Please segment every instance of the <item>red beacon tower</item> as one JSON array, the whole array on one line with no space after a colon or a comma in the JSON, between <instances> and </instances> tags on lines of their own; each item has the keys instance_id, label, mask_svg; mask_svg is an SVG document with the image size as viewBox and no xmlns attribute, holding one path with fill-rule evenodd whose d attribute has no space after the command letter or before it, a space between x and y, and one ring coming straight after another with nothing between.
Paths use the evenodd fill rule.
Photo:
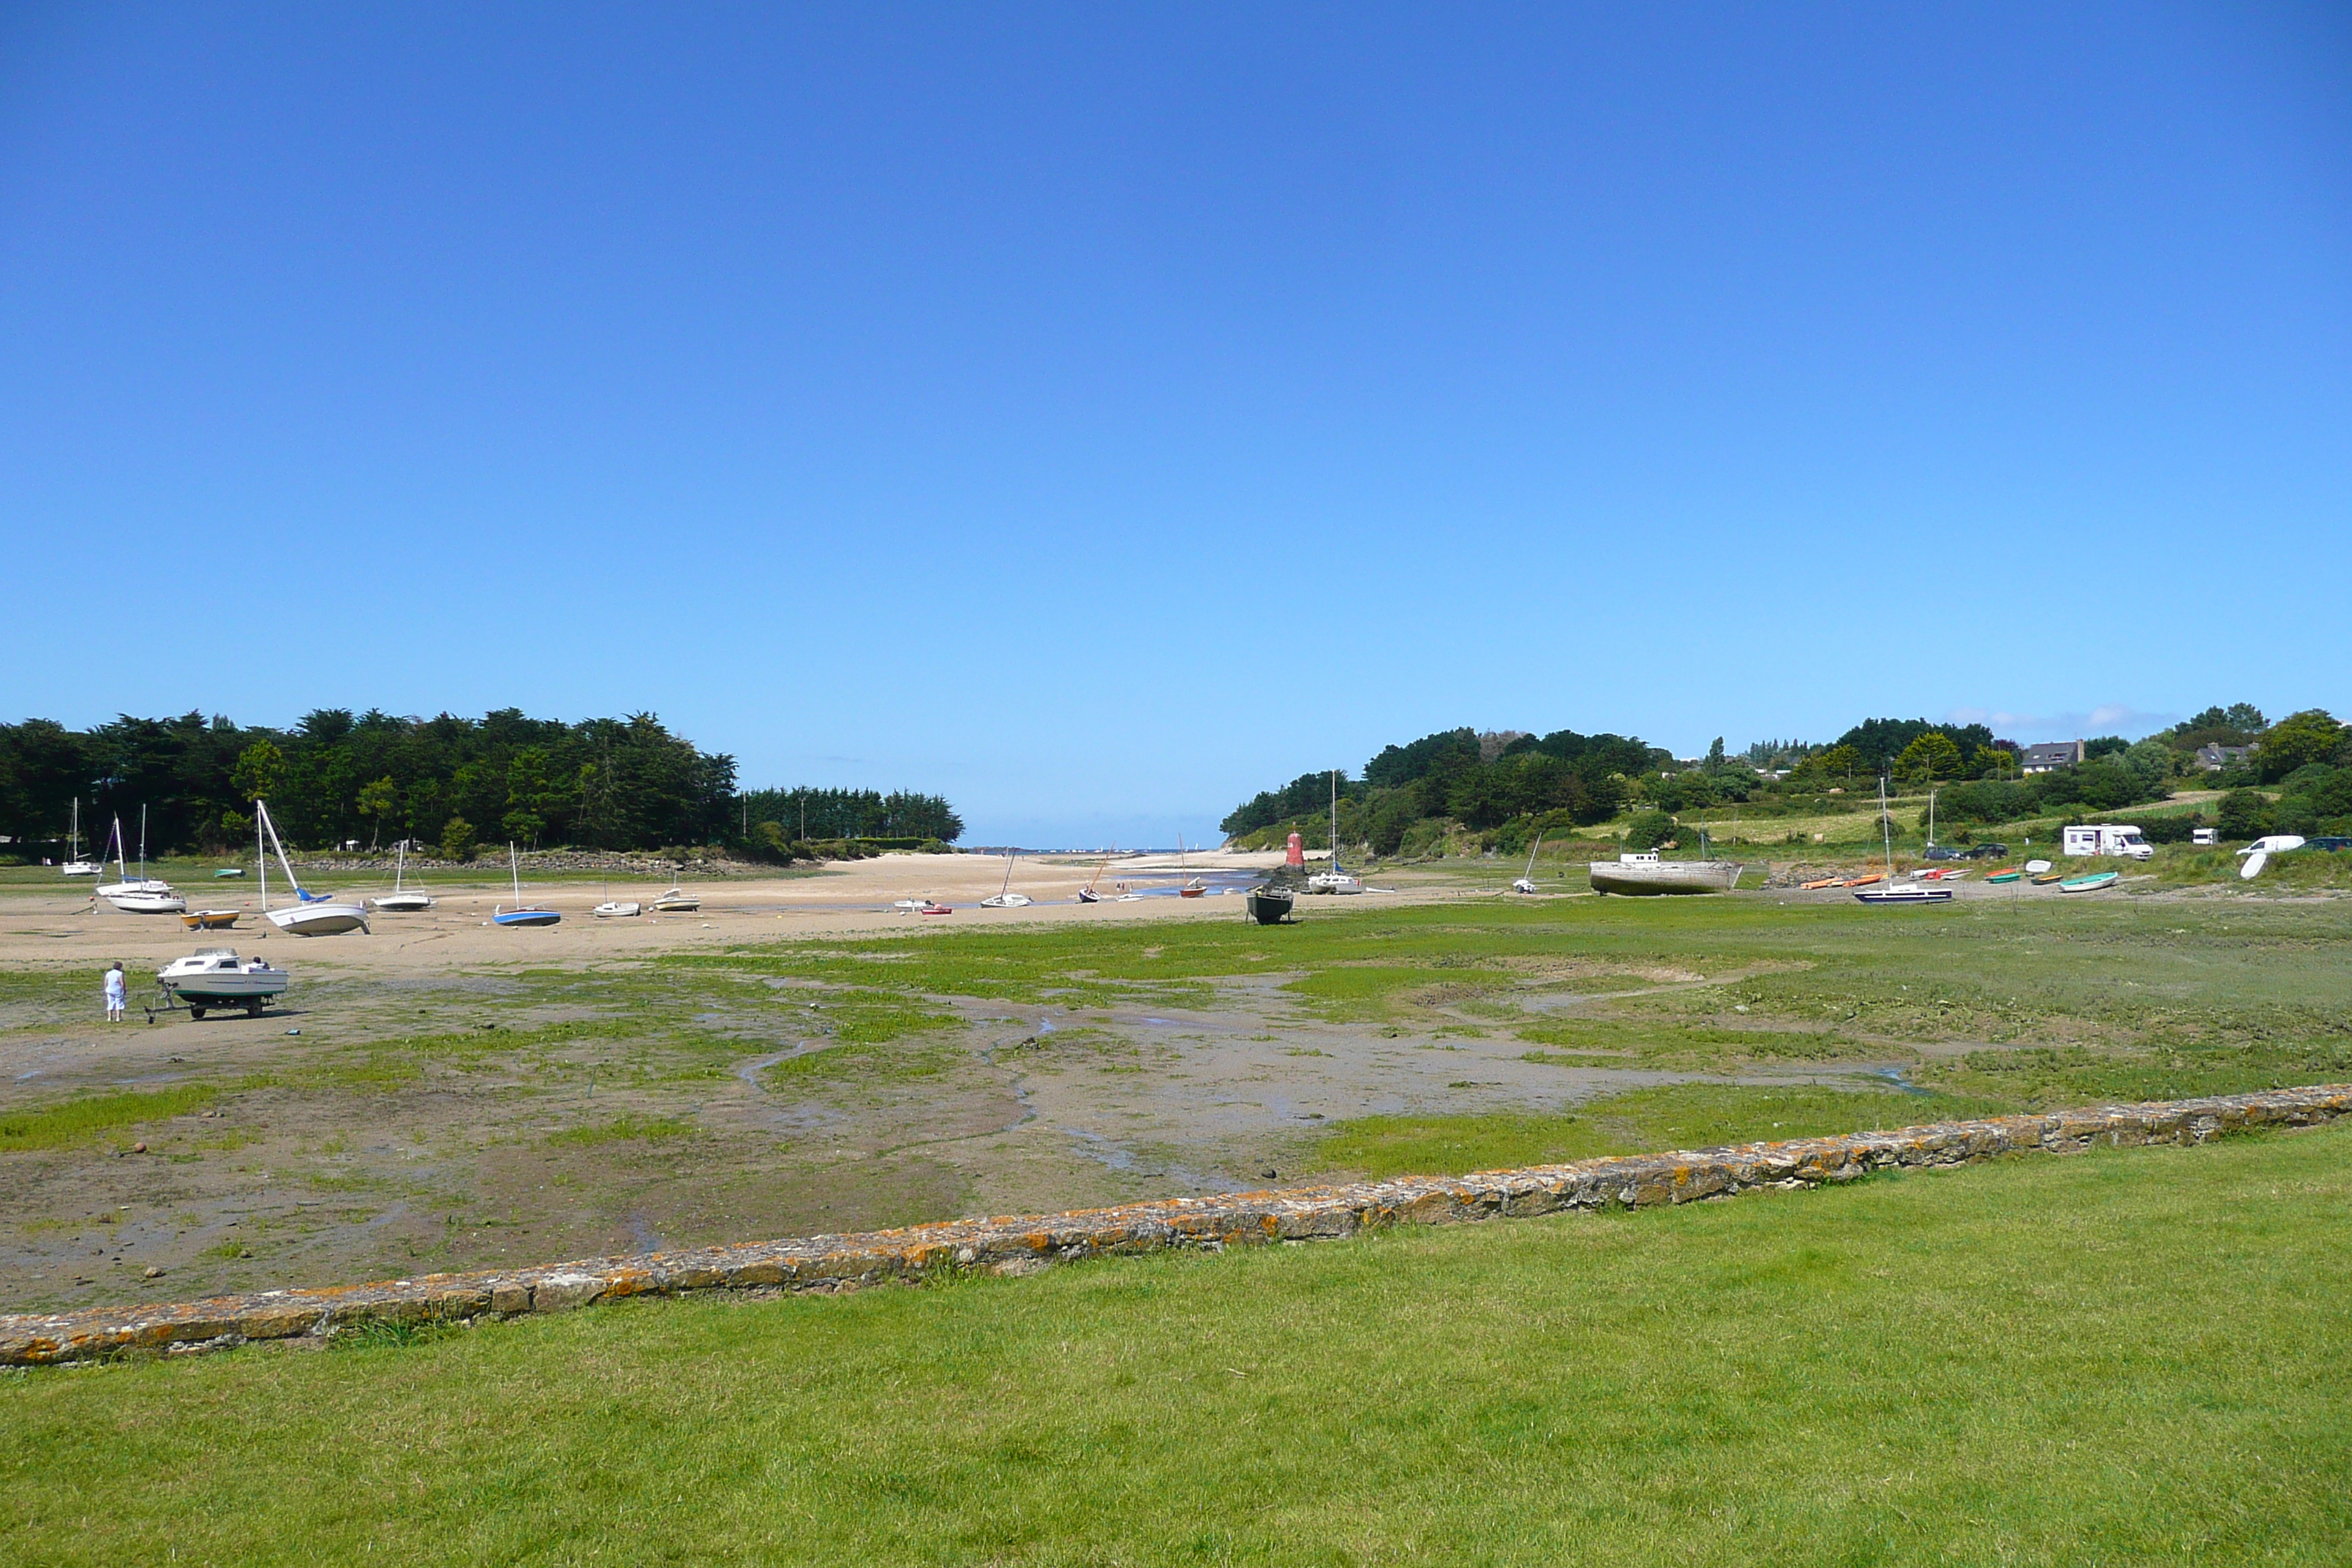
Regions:
<instances>
[{"instance_id":1,"label":"red beacon tower","mask_svg":"<svg viewBox=\"0 0 2352 1568\"><path fill-rule=\"evenodd\" d=\"M1292 868L1303 868L1305 864L1301 834L1294 831L1288 835L1286 857L1286 866Z\"/></svg>"}]
</instances>

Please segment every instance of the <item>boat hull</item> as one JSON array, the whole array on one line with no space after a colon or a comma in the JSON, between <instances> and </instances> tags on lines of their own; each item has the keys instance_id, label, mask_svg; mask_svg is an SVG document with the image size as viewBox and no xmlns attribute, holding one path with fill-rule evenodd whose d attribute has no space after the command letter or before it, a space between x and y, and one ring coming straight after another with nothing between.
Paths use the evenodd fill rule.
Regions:
<instances>
[{"instance_id":1,"label":"boat hull","mask_svg":"<svg viewBox=\"0 0 2352 1568\"><path fill-rule=\"evenodd\" d=\"M1262 926L1282 923L1292 918L1295 907L1295 896L1287 890L1259 889L1248 892L1245 908L1250 917Z\"/></svg>"},{"instance_id":2,"label":"boat hull","mask_svg":"<svg viewBox=\"0 0 2352 1568\"><path fill-rule=\"evenodd\" d=\"M1643 862L1589 862L1588 868L1591 887L1598 892L1641 896L1676 894L1727 893L1733 889L1743 868L1740 864L1714 861L1659 861Z\"/></svg>"},{"instance_id":3,"label":"boat hull","mask_svg":"<svg viewBox=\"0 0 2352 1568\"><path fill-rule=\"evenodd\" d=\"M233 929L241 911L230 910L196 910L184 913L181 917L186 929L210 931Z\"/></svg>"},{"instance_id":4,"label":"boat hull","mask_svg":"<svg viewBox=\"0 0 2352 1568\"><path fill-rule=\"evenodd\" d=\"M399 892L369 900L369 903L375 910L388 912L424 912L435 907L436 900L430 896L422 893Z\"/></svg>"},{"instance_id":5,"label":"boat hull","mask_svg":"<svg viewBox=\"0 0 2352 1568\"><path fill-rule=\"evenodd\" d=\"M187 906L185 899L173 892L146 892L132 891L107 895L106 901L122 912L136 914L174 914L185 912Z\"/></svg>"},{"instance_id":6,"label":"boat hull","mask_svg":"<svg viewBox=\"0 0 2352 1568\"><path fill-rule=\"evenodd\" d=\"M1956 890L1947 887L1913 887L1880 888L1853 894L1856 900L1874 907L1911 906L1952 901Z\"/></svg>"},{"instance_id":7,"label":"boat hull","mask_svg":"<svg viewBox=\"0 0 2352 1568\"><path fill-rule=\"evenodd\" d=\"M591 912L597 918L631 918L642 915L642 905L636 901L608 901L595 907Z\"/></svg>"},{"instance_id":8,"label":"boat hull","mask_svg":"<svg viewBox=\"0 0 2352 1568\"><path fill-rule=\"evenodd\" d=\"M2096 891L2113 886L2118 879L2118 873L2109 871L2066 879L2059 883L2060 892L2064 893L2081 893Z\"/></svg>"},{"instance_id":9,"label":"boat hull","mask_svg":"<svg viewBox=\"0 0 2352 1568\"><path fill-rule=\"evenodd\" d=\"M1027 907L1033 904L1034 900L1027 895L1008 893L983 898L981 903L982 908L1000 909Z\"/></svg>"},{"instance_id":10,"label":"boat hull","mask_svg":"<svg viewBox=\"0 0 2352 1568\"><path fill-rule=\"evenodd\" d=\"M536 927L551 926L560 922L562 917L559 911L541 909L494 910L493 923L502 927Z\"/></svg>"},{"instance_id":11,"label":"boat hull","mask_svg":"<svg viewBox=\"0 0 2352 1568\"><path fill-rule=\"evenodd\" d=\"M267 917L273 925L291 934L308 937L334 935L355 930L369 931L365 909L357 904L331 901L303 904L268 911Z\"/></svg>"}]
</instances>

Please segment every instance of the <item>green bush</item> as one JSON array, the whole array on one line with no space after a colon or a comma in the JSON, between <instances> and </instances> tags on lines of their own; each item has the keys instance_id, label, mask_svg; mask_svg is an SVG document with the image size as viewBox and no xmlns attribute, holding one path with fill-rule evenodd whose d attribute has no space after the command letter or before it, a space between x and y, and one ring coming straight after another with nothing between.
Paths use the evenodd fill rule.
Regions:
<instances>
[{"instance_id":1,"label":"green bush","mask_svg":"<svg viewBox=\"0 0 2352 1568\"><path fill-rule=\"evenodd\" d=\"M439 851L442 858L461 863L470 862L475 857L478 841L476 829L462 816L452 816L444 823Z\"/></svg>"},{"instance_id":2,"label":"green bush","mask_svg":"<svg viewBox=\"0 0 2352 1568\"><path fill-rule=\"evenodd\" d=\"M2262 837L2270 832L2273 814L2270 803L2257 791L2250 789L2233 790L2222 798L2218 807L2217 821L2221 837L2231 840L2249 840Z\"/></svg>"},{"instance_id":3,"label":"green bush","mask_svg":"<svg viewBox=\"0 0 2352 1568\"><path fill-rule=\"evenodd\" d=\"M1652 809L1638 812L1631 818L1622 839L1624 847L1630 851L1646 851L1676 837L1678 830L1673 817L1663 811Z\"/></svg>"}]
</instances>

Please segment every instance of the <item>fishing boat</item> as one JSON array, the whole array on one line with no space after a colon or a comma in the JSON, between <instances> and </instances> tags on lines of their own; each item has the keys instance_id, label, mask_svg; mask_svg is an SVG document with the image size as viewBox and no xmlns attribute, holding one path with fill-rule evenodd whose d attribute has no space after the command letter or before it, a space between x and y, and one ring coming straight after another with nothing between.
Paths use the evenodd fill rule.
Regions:
<instances>
[{"instance_id":1,"label":"fishing boat","mask_svg":"<svg viewBox=\"0 0 2352 1568\"><path fill-rule=\"evenodd\" d=\"M184 927L191 930L215 931L233 929L241 911L232 910L207 910L185 911L181 916Z\"/></svg>"},{"instance_id":2,"label":"fishing boat","mask_svg":"<svg viewBox=\"0 0 2352 1568\"><path fill-rule=\"evenodd\" d=\"M514 844L509 842L510 874L516 904L511 910L502 906L494 906L493 923L504 927L543 927L558 924L562 918L559 911L542 907L523 905L520 894L518 855Z\"/></svg>"},{"instance_id":3,"label":"fishing boat","mask_svg":"<svg viewBox=\"0 0 2352 1568\"><path fill-rule=\"evenodd\" d=\"M999 893L981 900L981 907L995 909L1026 907L1034 903L1034 900L1024 894L1012 892L1009 888L1010 877L1017 858L1017 850L1012 850L1008 852L1003 882Z\"/></svg>"},{"instance_id":4,"label":"fishing boat","mask_svg":"<svg viewBox=\"0 0 2352 1568\"><path fill-rule=\"evenodd\" d=\"M1346 871L1339 861L1336 811L1336 769L1330 774L1330 820L1329 832L1330 863L1327 870L1311 875L1307 880L1307 891L1311 894L1352 895L1364 893L1365 886L1360 879Z\"/></svg>"},{"instance_id":5,"label":"fishing boat","mask_svg":"<svg viewBox=\"0 0 2352 1568\"><path fill-rule=\"evenodd\" d=\"M289 984L289 973L260 959L241 962L234 948L205 948L176 960L157 972L157 983L172 1001L187 1005L192 1017L202 1019L208 1010L244 1009L250 1016L258 1016L267 1003L283 994Z\"/></svg>"},{"instance_id":6,"label":"fishing boat","mask_svg":"<svg viewBox=\"0 0 2352 1568\"><path fill-rule=\"evenodd\" d=\"M2118 879L2119 873L2110 870L2080 875L2060 880L2059 889L2062 893L2081 893L2100 890L2114 885Z\"/></svg>"},{"instance_id":7,"label":"fishing boat","mask_svg":"<svg viewBox=\"0 0 2352 1568\"><path fill-rule=\"evenodd\" d=\"M73 799L69 858L60 868L60 875L69 878L95 878L102 875L102 861L85 860L80 852L79 836L79 796Z\"/></svg>"},{"instance_id":8,"label":"fishing boat","mask_svg":"<svg viewBox=\"0 0 2352 1568\"><path fill-rule=\"evenodd\" d=\"M659 913L680 913L698 912L700 908L700 900L698 896L684 893L680 886L675 885L653 902L652 908Z\"/></svg>"},{"instance_id":9,"label":"fishing boat","mask_svg":"<svg viewBox=\"0 0 2352 1568\"><path fill-rule=\"evenodd\" d=\"M1295 894L1290 889L1268 884L1250 889L1245 898L1245 912L1250 919L1262 925L1282 924L1292 918L1295 906Z\"/></svg>"},{"instance_id":10,"label":"fishing boat","mask_svg":"<svg viewBox=\"0 0 2352 1568\"><path fill-rule=\"evenodd\" d=\"M256 798L257 858L260 865L260 903L263 916L280 930L305 937L335 935L355 929L369 931L366 911L362 905L306 891L293 872L264 800ZM297 903L282 910L270 910L267 876L267 851L260 847L264 834L296 896Z\"/></svg>"},{"instance_id":11,"label":"fishing boat","mask_svg":"<svg viewBox=\"0 0 2352 1568\"><path fill-rule=\"evenodd\" d=\"M1880 778L1879 811L1885 858L1885 885L1853 893L1854 900L1871 907L1900 907L1948 902L1953 899L1956 891L1951 887L1915 880L1899 883L1894 881L1895 874L1891 840L1891 820L1887 813L1884 777ZM1868 879L1874 882L1882 879L1874 876Z\"/></svg>"},{"instance_id":12,"label":"fishing boat","mask_svg":"<svg viewBox=\"0 0 2352 1568\"><path fill-rule=\"evenodd\" d=\"M1588 862L1590 884L1597 892L1632 895L1722 893L1731 891L1743 868L1737 864L1714 860L1668 861L1654 851L1621 853L1615 861Z\"/></svg>"},{"instance_id":13,"label":"fishing boat","mask_svg":"<svg viewBox=\"0 0 2352 1568\"><path fill-rule=\"evenodd\" d=\"M436 900L421 890L404 890L404 860L406 841L403 839L396 848L395 887L393 893L368 900L378 910L395 912L422 912L434 908Z\"/></svg>"},{"instance_id":14,"label":"fishing boat","mask_svg":"<svg viewBox=\"0 0 2352 1568\"><path fill-rule=\"evenodd\" d=\"M1527 866L1521 878L1514 880L1511 886L1512 891L1522 894L1532 895L1538 891L1538 886L1532 878L1533 866L1542 840L1543 833L1539 831L1531 848Z\"/></svg>"}]
</instances>

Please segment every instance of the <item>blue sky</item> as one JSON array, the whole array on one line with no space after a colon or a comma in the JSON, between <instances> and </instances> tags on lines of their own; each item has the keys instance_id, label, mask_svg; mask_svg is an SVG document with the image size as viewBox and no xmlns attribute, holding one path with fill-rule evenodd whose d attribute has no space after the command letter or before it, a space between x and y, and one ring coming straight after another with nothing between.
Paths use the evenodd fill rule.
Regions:
<instances>
[{"instance_id":1,"label":"blue sky","mask_svg":"<svg viewBox=\"0 0 2352 1568\"><path fill-rule=\"evenodd\" d=\"M2021 739L2147 728L2214 701L2352 709L2352 30L2340 9L2139 5L2058 7L454 8L16 6L0 12L0 522L16 589L0 718L204 710L282 723L316 706L583 715L651 709L762 784L867 783L946 792L985 842L1192 839L1253 790L1450 725L1627 731L1681 751L1775 735L1827 738L1865 715L1987 716Z\"/></svg>"}]
</instances>

